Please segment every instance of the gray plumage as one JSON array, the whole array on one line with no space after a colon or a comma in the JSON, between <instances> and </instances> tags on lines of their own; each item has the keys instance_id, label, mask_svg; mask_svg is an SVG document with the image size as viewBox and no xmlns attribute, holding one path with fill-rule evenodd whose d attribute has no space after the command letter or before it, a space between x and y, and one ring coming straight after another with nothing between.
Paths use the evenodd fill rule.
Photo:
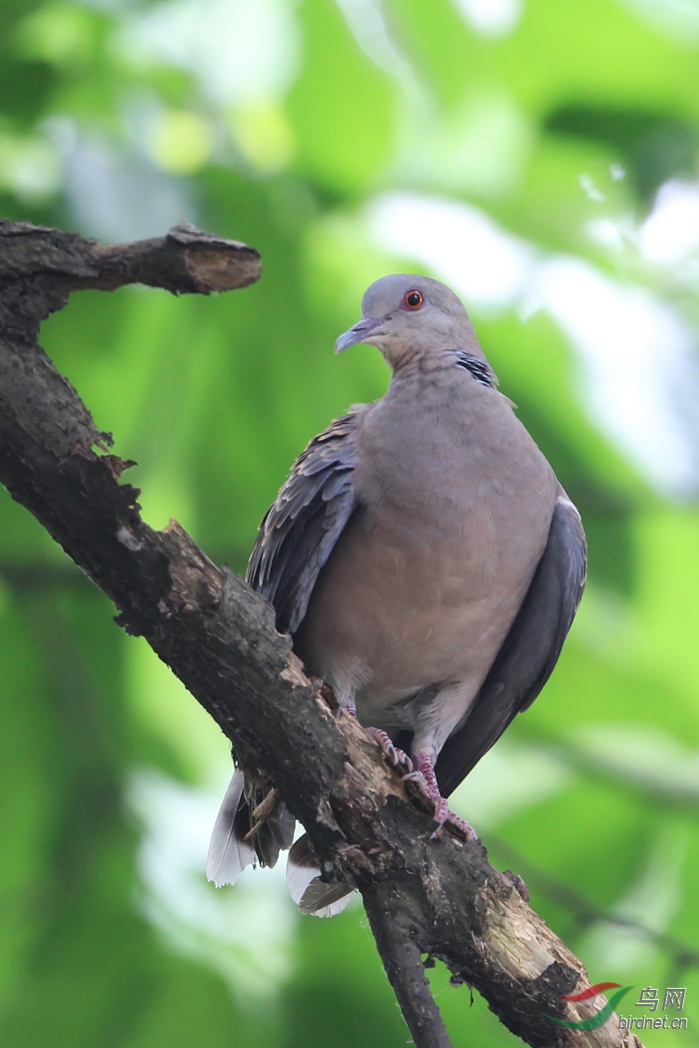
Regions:
<instances>
[{"instance_id":1,"label":"gray plumage","mask_svg":"<svg viewBox=\"0 0 699 1048\"><path fill-rule=\"evenodd\" d=\"M244 798L245 775L242 771L236 770L226 791L213 830L207 858L206 871L207 878L218 887L235 882L243 869L255 860L255 854L252 845L243 839L244 835L236 831L235 820Z\"/></svg>"},{"instance_id":2,"label":"gray plumage","mask_svg":"<svg viewBox=\"0 0 699 1048\"><path fill-rule=\"evenodd\" d=\"M269 818L261 822L255 833L250 835L254 820L253 814L268 792L266 784L253 781L240 770L235 770L220 808L212 834L207 858L206 877L218 887L234 883L245 867L258 861L261 865L273 867L277 861L280 850L287 850L293 842L295 821L283 803L279 803Z\"/></svg>"},{"instance_id":3,"label":"gray plumage","mask_svg":"<svg viewBox=\"0 0 699 1048\"><path fill-rule=\"evenodd\" d=\"M358 419L366 408L362 406L350 415L333 421L328 429L313 439L294 465L291 475L263 520L248 566L247 579L254 588L265 596L275 606L277 627L282 632L295 633L304 617L317 578L356 506L353 479L355 460L352 436Z\"/></svg>"},{"instance_id":4,"label":"gray plumage","mask_svg":"<svg viewBox=\"0 0 699 1048\"><path fill-rule=\"evenodd\" d=\"M343 911L349 903L354 888L345 882L329 884L321 879L321 871L307 835L304 834L294 843L289 852L286 875L287 885L292 899L303 913L321 917L334 916Z\"/></svg>"},{"instance_id":5,"label":"gray plumage","mask_svg":"<svg viewBox=\"0 0 699 1048\"><path fill-rule=\"evenodd\" d=\"M552 671L577 608L585 578L586 550L580 518L539 449L516 417L511 402L499 392L462 303L446 286L422 276L396 275L375 282L363 297L363 319L337 341L337 349L368 341L382 352L393 373L387 394L374 404L358 406L309 443L265 518L249 563L248 580L275 606L278 629L290 633L309 674L329 681L341 706L354 711L364 725L382 729L413 754L435 800L439 823L449 816L444 801L516 715L533 701Z\"/></svg>"}]
</instances>

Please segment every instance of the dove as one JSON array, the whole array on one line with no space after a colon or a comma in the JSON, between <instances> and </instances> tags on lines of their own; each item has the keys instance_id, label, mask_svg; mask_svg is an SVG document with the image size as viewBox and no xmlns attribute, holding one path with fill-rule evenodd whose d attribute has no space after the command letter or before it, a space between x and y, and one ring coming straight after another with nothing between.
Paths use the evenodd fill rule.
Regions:
<instances>
[{"instance_id":1,"label":"dove","mask_svg":"<svg viewBox=\"0 0 699 1048\"><path fill-rule=\"evenodd\" d=\"M386 394L373 404L356 406L308 443L262 522L248 567L247 581L273 604L278 631L289 633L307 674L331 685L341 711L357 717L395 763L396 746L410 753L409 766L431 800L438 829L449 821L474 838L472 827L449 811L447 798L519 713L529 707L553 671L581 598L586 572L586 543L580 515L498 385L461 300L446 285L422 275L396 274L375 281L362 298L362 318L336 341L338 353L360 342L377 347L392 373ZM252 815L270 788L237 770L214 827L206 874L217 884L233 882L247 863L275 864L280 850L292 844L295 821L282 802L256 822ZM306 836L291 848L288 870L290 890L303 911L330 916L347 904L352 886L324 883Z\"/></svg>"}]
</instances>

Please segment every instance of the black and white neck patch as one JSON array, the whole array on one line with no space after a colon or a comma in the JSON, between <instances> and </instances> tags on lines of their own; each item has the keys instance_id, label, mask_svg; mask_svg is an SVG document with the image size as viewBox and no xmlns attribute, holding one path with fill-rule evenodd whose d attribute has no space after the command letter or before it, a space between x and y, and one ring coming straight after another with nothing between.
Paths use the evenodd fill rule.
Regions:
<instances>
[{"instance_id":1,"label":"black and white neck patch","mask_svg":"<svg viewBox=\"0 0 699 1048\"><path fill-rule=\"evenodd\" d=\"M479 383L493 388L497 387L497 378L487 361L472 355L463 350L455 350L456 362L456 366L468 371Z\"/></svg>"}]
</instances>

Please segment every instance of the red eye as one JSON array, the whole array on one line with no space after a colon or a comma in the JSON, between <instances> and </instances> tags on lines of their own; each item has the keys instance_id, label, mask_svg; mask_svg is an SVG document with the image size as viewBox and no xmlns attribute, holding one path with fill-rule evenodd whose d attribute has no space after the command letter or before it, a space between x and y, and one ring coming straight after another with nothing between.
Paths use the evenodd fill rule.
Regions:
<instances>
[{"instance_id":1,"label":"red eye","mask_svg":"<svg viewBox=\"0 0 699 1048\"><path fill-rule=\"evenodd\" d=\"M424 295L418 289L411 289L405 294L403 302L406 308L410 310L417 310L424 304Z\"/></svg>"}]
</instances>

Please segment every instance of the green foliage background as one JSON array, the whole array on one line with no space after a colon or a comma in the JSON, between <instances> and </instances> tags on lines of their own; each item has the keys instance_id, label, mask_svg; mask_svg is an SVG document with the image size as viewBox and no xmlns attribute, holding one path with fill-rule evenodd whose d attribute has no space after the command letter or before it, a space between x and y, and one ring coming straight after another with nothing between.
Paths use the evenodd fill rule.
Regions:
<instances>
[{"instance_id":1,"label":"green foliage background","mask_svg":"<svg viewBox=\"0 0 699 1048\"><path fill-rule=\"evenodd\" d=\"M686 986L687 1032L646 1031L645 1043L673 1048L699 1039L699 828L699 563L697 363L698 305L699 8L679 0L374 0L97 0L87 3L3 1L0 7L0 212L113 240L160 234L181 218L257 246L266 267L260 285L215 299L175 298L138 288L79 295L43 328L44 344L126 458L136 459L145 517L157 527L176 516L212 556L242 571L261 516L305 441L351 403L381 396L388 377L377 352L366 346L333 358L333 339L357 319L361 291L386 271L419 270L450 280L461 290L501 383L582 511L590 539L590 588L558 668L542 696L458 792L453 805L478 826L494 861L517 869L531 886L533 904L588 965L591 978L635 985L624 1014L633 1014L640 987ZM275 1048L404 1045L407 1037L359 907L328 923L298 916L286 897L282 872L247 874L235 889L216 893L203 878L207 837L230 767L226 741L145 645L116 629L108 601L77 573L28 514L5 496L0 501L0 844L0 1043L13 1048ZM455 1045L504 1046L516 1041L465 987L453 988L439 967L432 975Z\"/></svg>"}]
</instances>

